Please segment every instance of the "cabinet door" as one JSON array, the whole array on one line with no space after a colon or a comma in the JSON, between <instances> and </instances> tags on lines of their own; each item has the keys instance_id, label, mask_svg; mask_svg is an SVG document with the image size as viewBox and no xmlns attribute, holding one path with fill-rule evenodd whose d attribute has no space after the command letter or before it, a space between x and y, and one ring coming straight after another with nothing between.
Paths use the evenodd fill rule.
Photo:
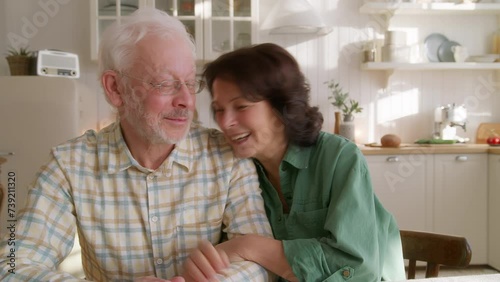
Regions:
<instances>
[{"instance_id":1,"label":"cabinet door","mask_svg":"<svg viewBox=\"0 0 500 282\"><path fill-rule=\"evenodd\" d=\"M204 53L204 60L212 60L224 53L238 48L250 45L254 42L257 42L258 30L258 6L256 0L211 0L209 1L204 1L204 28L205 32Z\"/></svg>"},{"instance_id":2,"label":"cabinet door","mask_svg":"<svg viewBox=\"0 0 500 282\"><path fill-rule=\"evenodd\" d=\"M139 8L147 5L148 0L90 0L90 18L91 54L91 60L97 60L97 56L99 43L99 39L103 31L111 24L116 21L120 21L122 17L126 17Z\"/></svg>"},{"instance_id":3,"label":"cabinet door","mask_svg":"<svg viewBox=\"0 0 500 282\"><path fill-rule=\"evenodd\" d=\"M366 156L370 172L375 193L386 209L390 211L395 217L399 225L400 229L423 230L430 230L431 226L430 224L432 217L432 206L429 198L431 190L430 189L432 182L432 163L427 155L417 153L409 155L392 155Z\"/></svg>"},{"instance_id":4,"label":"cabinet door","mask_svg":"<svg viewBox=\"0 0 500 282\"><path fill-rule=\"evenodd\" d=\"M470 244L472 251L472 259L471 263L476 264L487 263L487 154L465 154L461 155L447 154L438 154L434 156L435 161L434 194L434 231L441 233L453 234L466 237Z\"/></svg>"},{"instance_id":5,"label":"cabinet door","mask_svg":"<svg viewBox=\"0 0 500 282\"><path fill-rule=\"evenodd\" d=\"M199 59L203 59L203 44L204 40L203 27L203 0L149 0L148 5L152 6L160 10L167 12L168 14L177 18L184 24L195 41L197 57Z\"/></svg>"},{"instance_id":6,"label":"cabinet door","mask_svg":"<svg viewBox=\"0 0 500 282\"><path fill-rule=\"evenodd\" d=\"M499 206L500 198L500 155L493 154L489 156L489 173L488 210L488 221L489 230L488 239L488 264L500 270L500 241L497 239L500 238L500 221L499 217L500 213L500 204Z\"/></svg>"}]
</instances>

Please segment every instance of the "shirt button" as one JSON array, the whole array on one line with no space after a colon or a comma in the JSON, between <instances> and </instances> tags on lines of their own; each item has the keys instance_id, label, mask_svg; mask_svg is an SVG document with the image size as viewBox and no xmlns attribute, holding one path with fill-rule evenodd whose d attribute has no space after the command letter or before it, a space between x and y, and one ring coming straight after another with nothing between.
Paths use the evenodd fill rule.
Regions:
<instances>
[{"instance_id":1,"label":"shirt button","mask_svg":"<svg viewBox=\"0 0 500 282\"><path fill-rule=\"evenodd\" d=\"M151 216L151 221L153 222L157 222L158 221L158 217L157 216L153 216L152 218Z\"/></svg>"},{"instance_id":2,"label":"shirt button","mask_svg":"<svg viewBox=\"0 0 500 282\"><path fill-rule=\"evenodd\" d=\"M342 275L347 278L348 277L350 276L350 271L348 270L343 270Z\"/></svg>"},{"instance_id":3,"label":"shirt button","mask_svg":"<svg viewBox=\"0 0 500 282\"><path fill-rule=\"evenodd\" d=\"M278 218L279 223L280 222L282 221L282 217L280 215Z\"/></svg>"},{"instance_id":4,"label":"shirt button","mask_svg":"<svg viewBox=\"0 0 500 282\"><path fill-rule=\"evenodd\" d=\"M148 179L151 180L153 180L156 176L152 174L150 174L149 176L148 174Z\"/></svg>"},{"instance_id":5,"label":"shirt button","mask_svg":"<svg viewBox=\"0 0 500 282\"><path fill-rule=\"evenodd\" d=\"M163 259L159 258L156 260L156 264L161 265L163 263Z\"/></svg>"}]
</instances>

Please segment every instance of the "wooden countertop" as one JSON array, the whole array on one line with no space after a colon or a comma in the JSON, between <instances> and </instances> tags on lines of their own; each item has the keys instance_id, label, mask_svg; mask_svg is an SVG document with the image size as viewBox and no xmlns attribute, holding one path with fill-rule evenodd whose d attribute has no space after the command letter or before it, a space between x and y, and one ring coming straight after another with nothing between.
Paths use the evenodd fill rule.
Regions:
<instances>
[{"instance_id":1,"label":"wooden countertop","mask_svg":"<svg viewBox=\"0 0 500 282\"><path fill-rule=\"evenodd\" d=\"M438 145L430 145L426 144L422 145L416 144L403 144L398 148L369 147L362 144L358 144L358 146L364 155L396 155L423 154L461 154L469 153L467 154L481 153L500 154L500 146L490 146L486 144L460 144L446 145L442 144Z\"/></svg>"}]
</instances>

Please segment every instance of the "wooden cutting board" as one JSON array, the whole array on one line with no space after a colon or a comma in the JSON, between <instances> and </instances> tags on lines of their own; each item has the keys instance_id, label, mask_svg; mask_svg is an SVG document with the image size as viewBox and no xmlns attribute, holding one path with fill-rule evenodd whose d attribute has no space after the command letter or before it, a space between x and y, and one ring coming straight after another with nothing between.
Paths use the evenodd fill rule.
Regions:
<instances>
[{"instance_id":1,"label":"wooden cutting board","mask_svg":"<svg viewBox=\"0 0 500 282\"><path fill-rule=\"evenodd\" d=\"M500 136L500 123L481 123L478 128L476 134L476 143L480 144L484 144L486 143L486 139L492 135L491 129L492 130Z\"/></svg>"}]
</instances>

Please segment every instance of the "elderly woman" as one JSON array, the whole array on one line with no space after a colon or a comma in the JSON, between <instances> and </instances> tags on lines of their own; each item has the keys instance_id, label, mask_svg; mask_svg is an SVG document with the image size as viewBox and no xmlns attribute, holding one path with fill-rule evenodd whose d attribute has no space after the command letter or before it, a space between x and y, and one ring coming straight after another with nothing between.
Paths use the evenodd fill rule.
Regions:
<instances>
[{"instance_id":1,"label":"elderly woman","mask_svg":"<svg viewBox=\"0 0 500 282\"><path fill-rule=\"evenodd\" d=\"M211 96L215 119L236 155L242 158L252 158L257 168L267 214L273 230L274 239L253 235L247 235L233 239L214 247L208 243L192 254L186 271L198 274L198 280L202 281L223 270L227 262L226 253L231 261L250 260L258 263L285 279L293 281L362 281L401 280L405 279L400 237L397 225L392 215L386 211L373 193L370 176L365 159L355 144L342 137L321 131L323 119L317 107L309 106L309 87L295 59L284 49L274 44L261 44L227 53L206 66L204 73Z\"/></svg>"}]
</instances>

